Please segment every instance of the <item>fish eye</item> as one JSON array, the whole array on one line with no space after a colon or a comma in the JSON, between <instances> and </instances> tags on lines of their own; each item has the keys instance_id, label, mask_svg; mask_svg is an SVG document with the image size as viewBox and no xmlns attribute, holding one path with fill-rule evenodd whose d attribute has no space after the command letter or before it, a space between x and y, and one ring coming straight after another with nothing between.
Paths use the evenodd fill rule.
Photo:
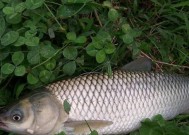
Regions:
<instances>
[{"instance_id":1,"label":"fish eye","mask_svg":"<svg viewBox=\"0 0 189 135\"><path fill-rule=\"evenodd\" d=\"M23 114L21 110L17 109L13 111L12 111L11 115L11 119L16 122L18 122L22 120L23 116Z\"/></svg>"},{"instance_id":2,"label":"fish eye","mask_svg":"<svg viewBox=\"0 0 189 135\"><path fill-rule=\"evenodd\" d=\"M21 120L21 116L17 114L16 114L12 116L12 119L15 121L20 121Z\"/></svg>"}]
</instances>

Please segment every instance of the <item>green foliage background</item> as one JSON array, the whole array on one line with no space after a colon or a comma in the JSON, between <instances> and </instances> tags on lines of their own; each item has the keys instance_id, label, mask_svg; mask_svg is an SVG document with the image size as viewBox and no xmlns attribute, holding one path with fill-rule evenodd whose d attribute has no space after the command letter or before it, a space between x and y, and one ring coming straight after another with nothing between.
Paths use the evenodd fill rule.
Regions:
<instances>
[{"instance_id":1,"label":"green foliage background","mask_svg":"<svg viewBox=\"0 0 189 135\"><path fill-rule=\"evenodd\" d=\"M151 58L155 62L154 70L159 71L164 70L168 72L175 72L188 74L189 52L189 1L187 0L134 0L108 0L110 1L96 0L8 0L0 0L0 105L5 105L14 100L19 98L19 94L44 85L57 80L63 79L69 76L74 76L86 72L105 71L111 74L113 68L117 68L141 55ZM158 116L152 121L148 120L144 122L140 130L132 133L132 135L180 135L189 134L188 121L188 115L180 116L174 120L169 122L165 121L162 117Z\"/></svg>"}]
</instances>

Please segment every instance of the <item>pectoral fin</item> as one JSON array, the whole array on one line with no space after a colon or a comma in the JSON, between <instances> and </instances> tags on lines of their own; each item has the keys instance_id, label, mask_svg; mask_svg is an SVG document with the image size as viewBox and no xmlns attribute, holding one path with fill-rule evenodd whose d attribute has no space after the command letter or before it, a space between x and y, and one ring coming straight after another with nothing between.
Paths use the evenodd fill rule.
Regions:
<instances>
[{"instance_id":1,"label":"pectoral fin","mask_svg":"<svg viewBox=\"0 0 189 135\"><path fill-rule=\"evenodd\" d=\"M113 123L111 121L95 120L89 120L85 121L71 121L67 122L64 124L65 128L72 128L74 129L74 133L77 134L89 133L91 128L91 130L97 130L103 128L107 126L109 126Z\"/></svg>"},{"instance_id":2,"label":"pectoral fin","mask_svg":"<svg viewBox=\"0 0 189 135\"><path fill-rule=\"evenodd\" d=\"M141 57L141 58L135 60L127 64L121 68L122 70L131 71L151 71L152 65L152 61L149 59L145 57Z\"/></svg>"}]
</instances>

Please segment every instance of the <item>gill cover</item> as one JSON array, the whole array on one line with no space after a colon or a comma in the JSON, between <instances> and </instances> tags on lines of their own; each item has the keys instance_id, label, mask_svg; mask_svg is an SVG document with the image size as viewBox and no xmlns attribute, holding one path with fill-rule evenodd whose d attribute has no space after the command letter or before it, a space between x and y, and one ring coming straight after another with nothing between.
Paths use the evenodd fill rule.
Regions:
<instances>
[{"instance_id":1,"label":"gill cover","mask_svg":"<svg viewBox=\"0 0 189 135\"><path fill-rule=\"evenodd\" d=\"M50 135L55 134L58 130L62 128L64 122L68 119L68 115L67 114L64 110L63 106L57 99L47 92L39 92L41 93L36 93L31 96L24 99L20 101L16 104L5 109L0 113L0 129L20 134L25 134L44 135Z\"/></svg>"}]
</instances>

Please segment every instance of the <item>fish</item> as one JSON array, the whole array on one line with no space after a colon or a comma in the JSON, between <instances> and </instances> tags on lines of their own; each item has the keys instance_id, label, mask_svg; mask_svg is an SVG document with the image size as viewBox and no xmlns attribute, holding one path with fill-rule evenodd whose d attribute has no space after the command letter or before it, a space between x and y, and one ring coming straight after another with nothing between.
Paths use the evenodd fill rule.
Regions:
<instances>
[{"instance_id":1,"label":"fish","mask_svg":"<svg viewBox=\"0 0 189 135\"><path fill-rule=\"evenodd\" d=\"M112 77L105 73L90 73L52 83L42 88L35 93L27 97L22 99L18 103L6 107L0 110L0 129L3 130L19 134L30 135L53 135L62 131L69 135L84 135L90 133L91 130L95 130L100 134L126 134L139 128L143 119L150 118L160 113L166 120L169 120L180 114L187 113L189 112L189 77L183 75L151 71L151 62L145 59L139 59L124 66L120 69L113 71ZM66 111L64 104L66 100L71 105L70 112Z\"/></svg>"}]
</instances>

